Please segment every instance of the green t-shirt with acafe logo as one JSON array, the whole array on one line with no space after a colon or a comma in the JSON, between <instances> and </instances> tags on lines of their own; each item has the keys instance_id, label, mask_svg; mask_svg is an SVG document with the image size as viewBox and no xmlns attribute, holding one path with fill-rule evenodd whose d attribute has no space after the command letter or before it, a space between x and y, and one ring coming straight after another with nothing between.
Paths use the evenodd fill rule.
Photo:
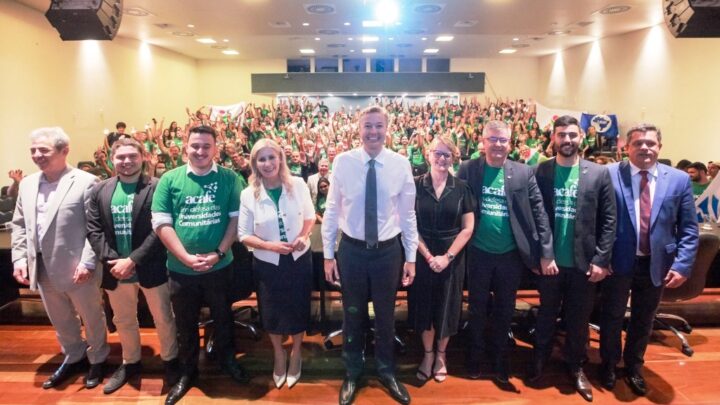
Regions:
<instances>
[{"instance_id":1,"label":"green t-shirt with acafe logo","mask_svg":"<svg viewBox=\"0 0 720 405\"><path fill-rule=\"evenodd\" d=\"M565 267L575 267L574 256L574 238L576 217L577 193L579 174L579 165L568 167L557 165L555 167L554 190L554 203L555 209L554 232L554 246L555 258L557 265Z\"/></svg>"},{"instance_id":2,"label":"green t-shirt with acafe logo","mask_svg":"<svg viewBox=\"0 0 720 405\"><path fill-rule=\"evenodd\" d=\"M118 181L111 199L111 212L116 242L116 248L120 258L127 258L132 252L132 217L133 201L135 194L137 183L126 183ZM119 280L120 283L131 283L139 281L136 273L131 277L124 280Z\"/></svg>"},{"instance_id":3,"label":"green t-shirt with acafe logo","mask_svg":"<svg viewBox=\"0 0 720 405\"><path fill-rule=\"evenodd\" d=\"M230 213L235 216L239 213L240 196L243 186L239 176L230 170L217 166L217 172L212 171L202 176L197 176L185 167L176 168L164 174L161 178L155 191L152 203L152 213L165 213L172 215L172 225L186 251L191 254L213 252L220 245L228 226ZM186 266L168 250L167 268L171 271L191 275L204 274L208 272L197 272ZM232 250L227 250L225 258L219 261L210 271L224 268L233 261Z\"/></svg>"},{"instance_id":4,"label":"green t-shirt with acafe logo","mask_svg":"<svg viewBox=\"0 0 720 405\"><path fill-rule=\"evenodd\" d=\"M472 241L473 245L483 251L496 254L507 253L517 248L510 222L507 202L504 185L504 169L486 165L483 178L480 219L478 225L475 229Z\"/></svg>"}]
</instances>

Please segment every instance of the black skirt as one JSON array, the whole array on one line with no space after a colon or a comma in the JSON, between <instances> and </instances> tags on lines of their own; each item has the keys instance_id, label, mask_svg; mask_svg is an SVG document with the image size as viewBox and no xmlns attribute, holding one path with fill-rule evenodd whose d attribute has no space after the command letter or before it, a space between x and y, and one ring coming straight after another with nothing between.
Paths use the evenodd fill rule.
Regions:
<instances>
[{"instance_id":1,"label":"black skirt","mask_svg":"<svg viewBox=\"0 0 720 405\"><path fill-rule=\"evenodd\" d=\"M253 258L253 269L258 299L258 306L263 327L268 333L283 335L292 335L306 331L309 325L310 317L310 306L312 287L312 253L310 249L295 261L292 254L280 255L279 266Z\"/></svg>"}]
</instances>

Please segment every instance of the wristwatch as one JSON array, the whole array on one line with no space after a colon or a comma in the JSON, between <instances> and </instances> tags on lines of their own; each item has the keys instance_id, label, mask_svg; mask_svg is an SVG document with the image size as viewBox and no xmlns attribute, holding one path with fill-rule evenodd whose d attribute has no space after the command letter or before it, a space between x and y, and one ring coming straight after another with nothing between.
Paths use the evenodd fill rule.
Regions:
<instances>
[{"instance_id":1,"label":"wristwatch","mask_svg":"<svg viewBox=\"0 0 720 405\"><path fill-rule=\"evenodd\" d=\"M446 255L449 260L450 261L454 260L456 256L450 252L448 251L446 254Z\"/></svg>"},{"instance_id":2,"label":"wristwatch","mask_svg":"<svg viewBox=\"0 0 720 405\"><path fill-rule=\"evenodd\" d=\"M224 259L226 256L227 255L218 248L217 247L214 251L218 256L220 261L221 260Z\"/></svg>"}]
</instances>

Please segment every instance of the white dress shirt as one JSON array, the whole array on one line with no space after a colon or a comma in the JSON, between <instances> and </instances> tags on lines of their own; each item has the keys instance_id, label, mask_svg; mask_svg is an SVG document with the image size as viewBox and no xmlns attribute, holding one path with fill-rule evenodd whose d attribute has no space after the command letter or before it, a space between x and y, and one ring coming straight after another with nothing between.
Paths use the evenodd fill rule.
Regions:
<instances>
[{"instance_id":1,"label":"white dress shirt","mask_svg":"<svg viewBox=\"0 0 720 405\"><path fill-rule=\"evenodd\" d=\"M294 241L301 233L305 220L315 220L315 213L309 190L302 178L296 177L291 177L291 193L284 185L277 207L261 183L259 197L255 199L254 190L252 186L246 188L242 191L238 227L238 238L241 243L248 237L253 235L267 241L280 241L280 231L278 223L278 214L283 219L286 235L289 242ZM255 258L275 265L279 265L280 255L272 251L255 248L253 253ZM301 251L293 251L292 256L296 259L304 254L310 247L310 243L307 243L305 249Z\"/></svg>"},{"instance_id":2,"label":"white dress shirt","mask_svg":"<svg viewBox=\"0 0 720 405\"><path fill-rule=\"evenodd\" d=\"M349 237L365 241L365 198L366 178L369 167L368 163L371 158L363 148L357 148L341 154L336 157L330 177L330 184L322 226L324 258L330 259L334 257L338 228ZM406 261L415 262L418 243L418 235L415 210L415 201L416 189L408 159L388 149L383 149L375 159L375 167L377 182L378 233L379 241L389 240L401 233Z\"/></svg>"},{"instance_id":3,"label":"white dress shirt","mask_svg":"<svg viewBox=\"0 0 720 405\"><path fill-rule=\"evenodd\" d=\"M633 197L635 213L636 227L636 255L640 256L644 256L644 253L640 252L639 248L640 234L640 185L642 178L640 171L642 170L630 162L631 170L631 177ZM653 202L658 174L657 163L650 168L648 170L648 183L650 195L651 207Z\"/></svg>"}]
</instances>

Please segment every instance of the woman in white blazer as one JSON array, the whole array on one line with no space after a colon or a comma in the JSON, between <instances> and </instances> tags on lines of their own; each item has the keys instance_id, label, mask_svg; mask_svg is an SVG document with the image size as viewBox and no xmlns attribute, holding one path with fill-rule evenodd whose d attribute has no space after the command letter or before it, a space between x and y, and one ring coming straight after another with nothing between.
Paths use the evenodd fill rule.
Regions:
<instances>
[{"instance_id":1,"label":"woman in white blazer","mask_svg":"<svg viewBox=\"0 0 720 405\"><path fill-rule=\"evenodd\" d=\"M273 380L278 389L287 381L289 387L293 387L300 377L302 364L301 349L302 340L309 323L312 282L312 266L309 235L315 220L315 214L309 189L301 178L291 176L282 150L277 143L269 139L261 139L253 147L250 158L252 171L247 188L242 192L238 230L239 240L254 251L253 272L256 281L259 307L263 327L268 333L274 349L274 361ZM291 335L293 343L288 366L287 355L282 346L283 335Z\"/></svg>"}]
</instances>

